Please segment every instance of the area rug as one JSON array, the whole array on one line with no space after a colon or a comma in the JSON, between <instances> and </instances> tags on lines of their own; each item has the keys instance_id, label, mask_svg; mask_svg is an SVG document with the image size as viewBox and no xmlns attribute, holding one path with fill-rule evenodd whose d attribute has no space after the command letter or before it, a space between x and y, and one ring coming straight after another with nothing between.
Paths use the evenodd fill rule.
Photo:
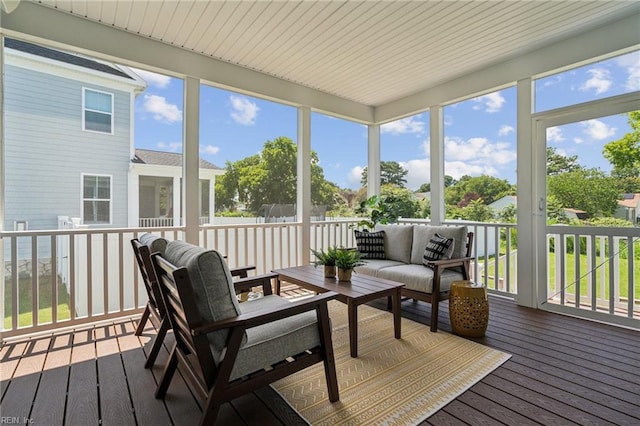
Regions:
<instances>
[{"instance_id":1,"label":"area rug","mask_svg":"<svg viewBox=\"0 0 640 426\"><path fill-rule=\"evenodd\" d=\"M272 387L303 417L312 425L414 425L426 419L506 361L510 355L442 331L431 333L428 326L402 318L402 339L393 338L393 314L364 305L358 308L359 337L358 358L350 358L346 305L333 300L329 306L340 398L336 403L329 403L323 365L318 364L274 383Z\"/></svg>"}]
</instances>

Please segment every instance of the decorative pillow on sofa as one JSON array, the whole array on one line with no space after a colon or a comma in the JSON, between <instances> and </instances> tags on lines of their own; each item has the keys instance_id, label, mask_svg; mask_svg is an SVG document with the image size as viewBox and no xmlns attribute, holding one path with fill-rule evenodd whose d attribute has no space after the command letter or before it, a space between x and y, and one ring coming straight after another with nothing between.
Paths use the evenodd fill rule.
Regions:
<instances>
[{"instance_id":1,"label":"decorative pillow on sofa","mask_svg":"<svg viewBox=\"0 0 640 426\"><path fill-rule=\"evenodd\" d=\"M384 231L372 232L354 230L354 235L356 240L357 248L363 259L385 259L384 244Z\"/></svg>"},{"instance_id":2,"label":"decorative pillow on sofa","mask_svg":"<svg viewBox=\"0 0 640 426\"><path fill-rule=\"evenodd\" d=\"M453 238L446 238L437 233L431 238L425 250L423 258L423 265L429 267L428 262L451 258L454 250L454 242Z\"/></svg>"}]
</instances>

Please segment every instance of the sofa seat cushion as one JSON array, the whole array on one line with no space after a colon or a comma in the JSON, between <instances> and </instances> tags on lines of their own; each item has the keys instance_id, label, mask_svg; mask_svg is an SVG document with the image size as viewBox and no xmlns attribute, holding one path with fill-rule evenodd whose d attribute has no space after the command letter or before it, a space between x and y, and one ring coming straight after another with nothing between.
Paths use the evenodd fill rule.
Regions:
<instances>
[{"instance_id":1,"label":"sofa seat cushion","mask_svg":"<svg viewBox=\"0 0 640 426\"><path fill-rule=\"evenodd\" d=\"M386 259L398 261L404 263L411 263L411 258L413 238L413 225L399 225L395 224L387 225L382 225L378 224L375 228L376 232L381 230L385 232L384 243L385 257Z\"/></svg>"},{"instance_id":2,"label":"sofa seat cushion","mask_svg":"<svg viewBox=\"0 0 640 426\"><path fill-rule=\"evenodd\" d=\"M320 345L320 338L317 323L317 317L315 310L247 329L246 333L247 339L240 350L231 375L232 380L256 371L312 348ZM240 304L241 313L251 313L261 311L270 312L282 306L286 306L291 303L277 295L270 295Z\"/></svg>"},{"instance_id":3,"label":"sofa seat cushion","mask_svg":"<svg viewBox=\"0 0 640 426\"><path fill-rule=\"evenodd\" d=\"M410 264L409 265L393 266L378 270L378 277L395 281L401 282L405 284L405 289L409 289L431 294L433 289L433 280L434 272L431 268L426 268L421 264L418 265ZM441 274L440 285L440 292L449 291L452 283L458 280L462 280L462 274L458 272L450 270L446 270Z\"/></svg>"},{"instance_id":4,"label":"sofa seat cushion","mask_svg":"<svg viewBox=\"0 0 640 426\"><path fill-rule=\"evenodd\" d=\"M388 268L388 267L405 265L404 263L396 261L390 260L366 260L366 263L362 266L354 268L354 272L377 277L378 275L378 271L384 268Z\"/></svg>"},{"instance_id":5,"label":"sofa seat cushion","mask_svg":"<svg viewBox=\"0 0 640 426\"><path fill-rule=\"evenodd\" d=\"M222 255L214 250L206 250L200 247L181 241L176 240L168 243L164 257L168 261L177 267L185 267L188 272L193 291L197 309L201 319L206 323L219 321L237 316L241 313L229 269ZM222 349L226 345L227 329L207 334L209 340L217 349Z\"/></svg>"}]
</instances>

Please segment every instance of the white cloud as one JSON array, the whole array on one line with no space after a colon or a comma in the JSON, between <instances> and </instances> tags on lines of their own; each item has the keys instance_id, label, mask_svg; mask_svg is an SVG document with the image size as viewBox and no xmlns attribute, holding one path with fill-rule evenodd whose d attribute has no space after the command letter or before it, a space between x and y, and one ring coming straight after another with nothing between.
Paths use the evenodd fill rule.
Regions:
<instances>
[{"instance_id":1,"label":"white cloud","mask_svg":"<svg viewBox=\"0 0 640 426\"><path fill-rule=\"evenodd\" d=\"M575 144L582 144L584 141L585 140L580 137L574 137L573 140Z\"/></svg>"},{"instance_id":2,"label":"white cloud","mask_svg":"<svg viewBox=\"0 0 640 426\"><path fill-rule=\"evenodd\" d=\"M396 135L400 134L411 133L415 133L419 134L424 133L425 126L425 122L418 120L419 116L412 116L384 124L380 126L381 133L388 133Z\"/></svg>"},{"instance_id":3,"label":"white cloud","mask_svg":"<svg viewBox=\"0 0 640 426\"><path fill-rule=\"evenodd\" d=\"M153 95L144 95L144 102L143 107L145 111L152 113L155 120L161 121L165 121L170 123L177 122L182 120L182 112L176 105L168 103L164 97Z\"/></svg>"},{"instance_id":4,"label":"white cloud","mask_svg":"<svg viewBox=\"0 0 640 426\"><path fill-rule=\"evenodd\" d=\"M480 109L484 107L485 112L494 113L500 111L502 107L506 101L502 95L498 92L494 92L489 94L478 97L473 99L473 101L484 105L481 106L479 105L472 107L475 109Z\"/></svg>"},{"instance_id":5,"label":"white cloud","mask_svg":"<svg viewBox=\"0 0 640 426\"><path fill-rule=\"evenodd\" d=\"M457 161L452 162L445 162L445 174L451 176L455 179L460 179L463 175L478 176L484 174L491 176L495 176L498 174L496 169L488 165L470 164L465 162Z\"/></svg>"},{"instance_id":6,"label":"white cloud","mask_svg":"<svg viewBox=\"0 0 640 426\"><path fill-rule=\"evenodd\" d=\"M619 57L616 62L620 67L625 68L628 75L627 80L625 86L628 90L635 91L640 90L640 52L635 52Z\"/></svg>"},{"instance_id":7,"label":"white cloud","mask_svg":"<svg viewBox=\"0 0 640 426\"><path fill-rule=\"evenodd\" d=\"M444 124L445 126L449 126L453 125L454 121L453 117L450 115L445 115L444 118Z\"/></svg>"},{"instance_id":8,"label":"white cloud","mask_svg":"<svg viewBox=\"0 0 640 426\"><path fill-rule=\"evenodd\" d=\"M150 86L154 86L158 88L166 88L170 84L171 78L168 76L148 71L133 68L134 72L144 80Z\"/></svg>"},{"instance_id":9,"label":"white cloud","mask_svg":"<svg viewBox=\"0 0 640 426\"><path fill-rule=\"evenodd\" d=\"M564 141L565 139L562 133L562 129L558 127L549 127L546 131L546 135L548 143L549 142L556 142L556 143Z\"/></svg>"},{"instance_id":10,"label":"white cloud","mask_svg":"<svg viewBox=\"0 0 640 426\"><path fill-rule=\"evenodd\" d=\"M612 82L610 79L610 74L609 70L602 68L593 68L586 71L592 76L581 86L580 85L580 90L584 91L588 91L594 89L597 95L608 91L612 84Z\"/></svg>"},{"instance_id":11,"label":"white cloud","mask_svg":"<svg viewBox=\"0 0 640 426\"><path fill-rule=\"evenodd\" d=\"M459 138L445 138L445 158L451 161L462 161L480 165L488 164L503 165L516 160L516 152L509 149L510 144L501 142L493 143L485 138L471 138L465 141Z\"/></svg>"},{"instance_id":12,"label":"white cloud","mask_svg":"<svg viewBox=\"0 0 640 426\"><path fill-rule=\"evenodd\" d=\"M173 152L180 152L182 147L182 143L180 142L173 142L169 143L161 142L157 142L157 147L164 151Z\"/></svg>"},{"instance_id":13,"label":"white cloud","mask_svg":"<svg viewBox=\"0 0 640 426\"><path fill-rule=\"evenodd\" d=\"M430 182L430 161L429 157L424 159L416 159L398 163L408 172L406 176L407 183L406 185L408 189L416 190L424 183Z\"/></svg>"},{"instance_id":14,"label":"white cloud","mask_svg":"<svg viewBox=\"0 0 640 426\"><path fill-rule=\"evenodd\" d=\"M259 109L256 103L252 102L248 99L249 98L231 95L230 99L232 110L230 114L233 119L239 124L246 125L251 125L255 124L255 120Z\"/></svg>"},{"instance_id":15,"label":"white cloud","mask_svg":"<svg viewBox=\"0 0 640 426\"><path fill-rule=\"evenodd\" d=\"M506 136L515 131L514 127L507 125L502 125L498 132L499 136Z\"/></svg>"},{"instance_id":16,"label":"white cloud","mask_svg":"<svg viewBox=\"0 0 640 426\"><path fill-rule=\"evenodd\" d=\"M218 153L220 148L212 145L202 145L201 144L200 149L203 153L214 155Z\"/></svg>"},{"instance_id":17,"label":"white cloud","mask_svg":"<svg viewBox=\"0 0 640 426\"><path fill-rule=\"evenodd\" d=\"M616 133L617 128L608 126L607 124L599 120L595 119L584 121L580 124L584 127L584 132L588 135L593 139L598 140L602 140L607 139L613 137Z\"/></svg>"},{"instance_id":18,"label":"white cloud","mask_svg":"<svg viewBox=\"0 0 640 426\"><path fill-rule=\"evenodd\" d=\"M355 187L359 187L361 183L362 177L362 173L364 169L364 167L358 166L354 166L349 172L347 176L347 181L351 186Z\"/></svg>"}]
</instances>

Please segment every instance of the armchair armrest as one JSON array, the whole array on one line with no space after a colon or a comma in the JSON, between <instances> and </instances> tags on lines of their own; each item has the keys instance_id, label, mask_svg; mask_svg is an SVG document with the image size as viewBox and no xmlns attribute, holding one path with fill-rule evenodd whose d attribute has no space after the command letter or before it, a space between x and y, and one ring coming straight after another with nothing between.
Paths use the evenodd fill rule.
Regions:
<instances>
[{"instance_id":1,"label":"armchair armrest","mask_svg":"<svg viewBox=\"0 0 640 426\"><path fill-rule=\"evenodd\" d=\"M292 316L301 313L314 310L319 306L328 302L328 301L336 298L339 294L330 291L304 300L293 302L286 306L272 310L262 310L239 315L235 317L220 321L204 324L191 330L191 334L195 336L208 333L213 331L237 327L250 328Z\"/></svg>"},{"instance_id":2,"label":"armchair armrest","mask_svg":"<svg viewBox=\"0 0 640 426\"><path fill-rule=\"evenodd\" d=\"M441 260L433 261L428 262L429 264L439 268L447 268L457 266L464 266L465 263L475 259L474 257L463 257L461 258L445 259Z\"/></svg>"},{"instance_id":3,"label":"armchair armrest","mask_svg":"<svg viewBox=\"0 0 640 426\"><path fill-rule=\"evenodd\" d=\"M236 293L240 293L248 291L254 287L262 287L263 293L264 295L268 295L272 294L272 289L271 280L278 277L278 274L272 273L268 273L249 277L241 278L233 282Z\"/></svg>"},{"instance_id":4,"label":"armchair armrest","mask_svg":"<svg viewBox=\"0 0 640 426\"><path fill-rule=\"evenodd\" d=\"M248 275L248 271L251 271L256 269L256 265L246 265L248 266L239 267L231 269L230 270L232 277L246 278Z\"/></svg>"}]
</instances>

